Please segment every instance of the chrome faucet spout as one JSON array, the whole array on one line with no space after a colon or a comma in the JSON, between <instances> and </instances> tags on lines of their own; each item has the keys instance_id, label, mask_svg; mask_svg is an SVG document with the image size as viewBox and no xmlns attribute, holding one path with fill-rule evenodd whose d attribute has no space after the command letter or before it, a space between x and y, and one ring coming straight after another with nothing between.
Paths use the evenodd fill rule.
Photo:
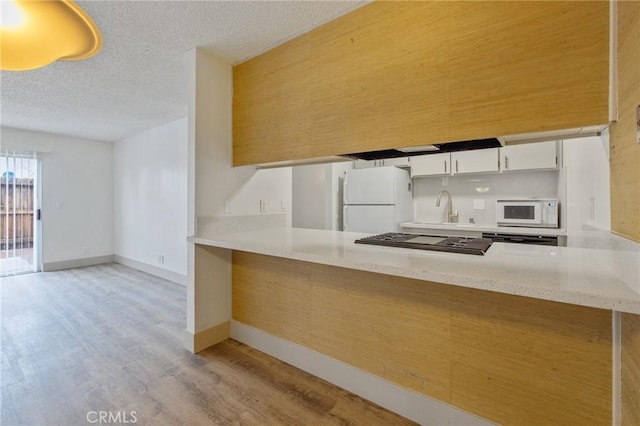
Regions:
<instances>
[{"instance_id":1,"label":"chrome faucet spout","mask_svg":"<svg viewBox=\"0 0 640 426\"><path fill-rule=\"evenodd\" d=\"M438 193L436 201L436 207L440 206L442 195L447 194L447 222L452 223L457 222L458 218L458 214L453 212L452 198L450 192L443 190Z\"/></svg>"}]
</instances>

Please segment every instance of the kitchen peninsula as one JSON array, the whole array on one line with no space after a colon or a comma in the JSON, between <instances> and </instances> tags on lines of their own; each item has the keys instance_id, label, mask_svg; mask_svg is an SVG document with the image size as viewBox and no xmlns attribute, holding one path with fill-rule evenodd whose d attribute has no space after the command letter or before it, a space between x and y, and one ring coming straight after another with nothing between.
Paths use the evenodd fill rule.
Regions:
<instances>
[{"instance_id":1,"label":"kitchen peninsula","mask_svg":"<svg viewBox=\"0 0 640 426\"><path fill-rule=\"evenodd\" d=\"M611 353L619 353L620 312L640 314L640 253L603 250L494 243L484 256L358 245L352 242L365 234L289 228L274 228L257 231L209 235L190 239L196 245L196 280L222 289L232 307L231 336L267 352L269 344L262 346L259 339L293 343L393 383L495 422L506 424L609 424L619 405L611 396L617 393L616 372L620 361ZM219 256L231 256L232 277L216 275L213 269Z\"/></svg>"},{"instance_id":2,"label":"kitchen peninsula","mask_svg":"<svg viewBox=\"0 0 640 426\"><path fill-rule=\"evenodd\" d=\"M539 424L640 425L640 260L636 242L640 241L636 114L638 105L637 60L640 9L637 2L374 2L230 69L196 51L192 105L197 105L191 140L192 172L190 268L187 325L188 347L195 352L230 336L423 424ZM575 236L567 226L568 247L493 244L484 256L353 245L360 234L281 228L222 234L204 232L202 218L230 219L241 200L261 211L247 213L261 223L268 213L288 213L289 206L282 195L263 203L263 175L258 180L259 196L247 197L245 187L255 165L270 167L321 161L333 156L491 137L561 131L581 132L588 125L601 130L610 125L611 143L606 149L611 181L611 230L635 245L629 251L590 245L590 237ZM445 173L469 171L452 156L441 163ZM432 217L414 215L413 221L434 222Z\"/></svg>"}]
</instances>

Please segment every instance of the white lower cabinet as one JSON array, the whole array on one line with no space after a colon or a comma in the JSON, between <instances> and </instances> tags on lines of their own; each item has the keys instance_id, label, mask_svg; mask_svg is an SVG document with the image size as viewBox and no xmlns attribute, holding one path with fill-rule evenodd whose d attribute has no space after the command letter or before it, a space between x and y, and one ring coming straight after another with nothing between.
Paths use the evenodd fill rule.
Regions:
<instances>
[{"instance_id":1,"label":"white lower cabinet","mask_svg":"<svg viewBox=\"0 0 640 426\"><path fill-rule=\"evenodd\" d=\"M420 155L411 157L411 177L428 176L447 175L451 174L451 154L447 153L442 153L438 154L434 154Z\"/></svg>"},{"instance_id":2,"label":"white lower cabinet","mask_svg":"<svg viewBox=\"0 0 640 426\"><path fill-rule=\"evenodd\" d=\"M451 153L451 163L453 174L479 173L486 172L497 172L499 169L499 148L490 148L486 149L455 152Z\"/></svg>"}]
</instances>

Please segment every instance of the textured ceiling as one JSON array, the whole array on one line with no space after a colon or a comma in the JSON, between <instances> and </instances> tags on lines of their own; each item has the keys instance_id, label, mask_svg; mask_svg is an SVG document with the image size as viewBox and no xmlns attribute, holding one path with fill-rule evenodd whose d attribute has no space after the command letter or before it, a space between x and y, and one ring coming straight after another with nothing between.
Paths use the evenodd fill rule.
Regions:
<instances>
[{"instance_id":1,"label":"textured ceiling","mask_svg":"<svg viewBox=\"0 0 640 426\"><path fill-rule=\"evenodd\" d=\"M170 121L186 116L186 77L184 69L184 53L195 47L200 47L231 63L239 62L360 6L362 2L344 1L119 1L77 1L101 29L104 43L101 52L89 60L57 62L40 69L23 72L0 72L0 125L5 126L107 141L116 141Z\"/></svg>"}]
</instances>

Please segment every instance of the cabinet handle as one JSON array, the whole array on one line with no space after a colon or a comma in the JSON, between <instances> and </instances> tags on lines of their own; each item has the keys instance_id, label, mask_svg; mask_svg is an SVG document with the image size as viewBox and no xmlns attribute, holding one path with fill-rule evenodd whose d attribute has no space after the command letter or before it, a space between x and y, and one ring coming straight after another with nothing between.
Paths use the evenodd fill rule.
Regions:
<instances>
[{"instance_id":1,"label":"cabinet handle","mask_svg":"<svg viewBox=\"0 0 640 426\"><path fill-rule=\"evenodd\" d=\"M456 174L459 170L459 167L458 160L456 160Z\"/></svg>"},{"instance_id":2,"label":"cabinet handle","mask_svg":"<svg viewBox=\"0 0 640 426\"><path fill-rule=\"evenodd\" d=\"M447 162L448 161L444 160L444 173L447 173Z\"/></svg>"},{"instance_id":3,"label":"cabinet handle","mask_svg":"<svg viewBox=\"0 0 640 426\"><path fill-rule=\"evenodd\" d=\"M509 168L509 161L508 156L505 156L505 169L508 170Z\"/></svg>"}]
</instances>

